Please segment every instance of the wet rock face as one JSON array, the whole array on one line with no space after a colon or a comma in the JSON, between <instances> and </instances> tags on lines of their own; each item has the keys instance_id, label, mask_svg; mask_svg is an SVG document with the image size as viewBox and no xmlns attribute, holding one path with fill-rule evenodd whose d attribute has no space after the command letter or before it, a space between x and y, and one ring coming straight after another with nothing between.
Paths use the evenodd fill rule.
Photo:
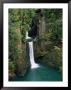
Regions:
<instances>
[{"instance_id":1,"label":"wet rock face","mask_svg":"<svg viewBox=\"0 0 71 90\"><path fill-rule=\"evenodd\" d=\"M32 23L31 21L30 29L28 33L28 36L33 38L34 39L37 35L38 23L39 21L36 16L32 18Z\"/></svg>"},{"instance_id":2,"label":"wet rock face","mask_svg":"<svg viewBox=\"0 0 71 90\"><path fill-rule=\"evenodd\" d=\"M29 37L32 37L34 39L37 35L37 26L35 25L34 24L31 28L31 29L28 34L29 34Z\"/></svg>"},{"instance_id":3,"label":"wet rock face","mask_svg":"<svg viewBox=\"0 0 71 90\"><path fill-rule=\"evenodd\" d=\"M59 69L60 72L62 72L62 48L58 46L55 46L51 40L52 36L53 35L49 32L46 32L45 28L46 30L46 24L44 19L43 17L40 21L38 32L39 33L37 37L36 42L34 42L34 52L36 61L35 59L35 61L39 63L41 63L47 66L48 65L55 68Z\"/></svg>"},{"instance_id":4,"label":"wet rock face","mask_svg":"<svg viewBox=\"0 0 71 90\"><path fill-rule=\"evenodd\" d=\"M27 55L25 54L27 54L26 50L27 46L26 48L26 43L22 43L21 34L20 29L16 29L16 30L13 31L15 32L11 33L15 35L11 38L14 42L15 43L11 42L13 43L13 47L11 43L10 47L13 49L10 51L12 53L13 51L12 57L13 55L13 59L12 60L9 56L9 59L11 59L9 62L9 78L12 78L16 76L17 75L21 75L19 76L25 75L25 74L27 70L30 66L30 64L28 60L26 59Z\"/></svg>"}]
</instances>

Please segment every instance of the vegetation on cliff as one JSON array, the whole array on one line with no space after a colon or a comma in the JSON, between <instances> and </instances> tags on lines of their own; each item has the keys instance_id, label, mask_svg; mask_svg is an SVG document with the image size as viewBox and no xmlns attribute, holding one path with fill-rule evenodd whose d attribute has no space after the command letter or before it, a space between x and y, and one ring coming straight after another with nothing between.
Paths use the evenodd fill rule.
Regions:
<instances>
[{"instance_id":1,"label":"vegetation on cliff","mask_svg":"<svg viewBox=\"0 0 71 90\"><path fill-rule=\"evenodd\" d=\"M34 50L35 54L36 62L39 62L43 64L44 63L47 67L47 65L57 68L61 71L62 71L62 10L60 9L42 9L43 16L44 17L40 18L39 29L38 28L39 33L39 36L36 37L36 41L34 43ZM35 10L37 9L9 9L9 76L12 77L16 75L24 75L26 72L28 68L29 66L30 68L30 62L31 61L27 60L26 42L25 37L26 31L30 30L30 26L33 16L35 16Z\"/></svg>"}]
</instances>

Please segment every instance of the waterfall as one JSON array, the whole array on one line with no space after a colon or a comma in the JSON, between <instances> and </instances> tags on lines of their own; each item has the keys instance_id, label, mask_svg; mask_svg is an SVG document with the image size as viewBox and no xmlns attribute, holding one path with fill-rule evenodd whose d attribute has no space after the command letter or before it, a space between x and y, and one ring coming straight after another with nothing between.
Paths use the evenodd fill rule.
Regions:
<instances>
[{"instance_id":1,"label":"waterfall","mask_svg":"<svg viewBox=\"0 0 71 90\"><path fill-rule=\"evenodd\" d=\"M29 54L31 66L31 68L35 68L39 67L39 65L35 63L34 56L33 43L32 39L30 39L32 38L28 36L28 32L26 32L26 40L28 41L29 47Z\"/></svg>"}]
</instances>

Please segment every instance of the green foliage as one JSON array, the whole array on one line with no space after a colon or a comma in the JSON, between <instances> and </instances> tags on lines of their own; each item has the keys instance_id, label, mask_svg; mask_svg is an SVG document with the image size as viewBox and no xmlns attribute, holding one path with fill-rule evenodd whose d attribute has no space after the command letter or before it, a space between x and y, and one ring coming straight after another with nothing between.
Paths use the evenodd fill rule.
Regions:
<instances>
[{"instance_id":1,"label":"green foliage","mask_svg":"<svg viewBox=\"0 0 71 90\"><path fill-rule=\"evenodd\" d=\"M42 34L40 38L39 36L38 42L36 40L37 45L36 43L37 46L36 53L35 57L38 59L38 61L36 60L37 63L39 61L41 64L41 62L47 65L60 69L61 72L62 68L62 10L60 9L47 9L49 10L45 9L44 12L45 25L46 27L45 26L46 31L43 33ZM38 43L39 42L40 42L39 46Z\"/></svg>"},{"instance_id":2,"label":"green foliage","mask_svg":"<svg viewBox=\"0 0 71 90\"><path fill-rule=\"evenodd\" d=\"M20 35L15 29L11 29L9 32L9 58L13 60L17 60L19 56L20 48L17 48L18 43L20 43L21 36Z\"/></svg>"},{"instance_id":3,"label":"green foliage","mask_svg":"<svg viewBox=\"0 0 71 90\"><path fill-rule=\"evenodd\" d=\"M35 53L36 51L35 57L39 58L40 59L39 57L42 57L40 61L41 62L45 62L43 63L48 64L61 69L62 67L62 45L61 47L62 43L61 44L62 40L62 10L60 9L41 9L44 17L45 25L45 29L46 29L44 33L42 33L42 34L39 38L38 40L37 38L36 46L34 43ZM30 26L33 16L35 16L35 10L37 9L9 9L9 65L10 63L9 68L9 70L13 70L14 72L13 68L14 69L18 72L19 69L20 74L24 69L24 73L27 69L28 66L29 68L29 63L26 59L25 56L26 58L26 50L25 37L26 31L29 31L30 30ZM39 18L38 16L37 18ZM39 42L39 46L38 44ZM41 21L41 18L40 19Z\"/></svg>"},{"instance_id":4,"label":"green foliage","mask_svg":"<svg viewBox=\"0 0 71 90\"><path fill-rule=\"evenodd\" d=\"M25 37L26 31L28 31L30 27L29 27L33 16L35 13L34 14L35 10L31 9L9 9L9 72L10 70L9 74L11 74L11 75L15 73L20 74L23 73L23 75L26 71L28 66L29 68L28 60L27 62L25 57L26 55L26 50L25 52L26 48L25 50L26 47L25 44L26 46L25 41ZM15 72L14 71L15 69Z\"/></svg>"},{"instance_id":5,"label":"green foliage","mask_svg":"<svg viewBox=\"0 0 71 90\"><path fill-rule=\"evenodd\" d=\"M15 66L14 62L10 61L9 64L9 69L15 71Z\"/></svg>"}]
</instances>

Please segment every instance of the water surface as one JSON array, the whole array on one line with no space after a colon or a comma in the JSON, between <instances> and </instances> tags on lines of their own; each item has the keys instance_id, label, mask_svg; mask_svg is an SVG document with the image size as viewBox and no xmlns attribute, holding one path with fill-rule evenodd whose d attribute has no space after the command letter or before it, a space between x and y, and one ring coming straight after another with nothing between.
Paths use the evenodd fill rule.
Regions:
<instances>
[{"instance_id":1,"label":"water surface","mask_svg":"<svg viewBox=\"0 0 71 90\"><path fill-rule=\"evenodd\" d=\"M29 70L26 74L25 76L19 76L14 78L13 80L16 81L61 81L62 80L62 76L60 72L59 73L56 69L49 67L45 67L41 65L37 68L34 68Z\"/></svg>"}]
</instances>

